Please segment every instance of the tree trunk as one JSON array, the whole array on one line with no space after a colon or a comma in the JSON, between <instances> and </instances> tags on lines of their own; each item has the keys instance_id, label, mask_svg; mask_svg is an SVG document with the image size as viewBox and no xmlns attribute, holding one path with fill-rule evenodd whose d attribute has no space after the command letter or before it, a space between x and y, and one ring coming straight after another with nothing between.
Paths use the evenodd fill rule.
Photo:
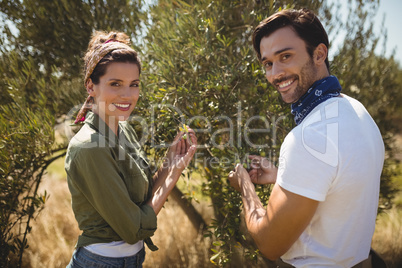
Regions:
<instances>
[{"instance_id":1,"label":"tree trunk","mask_svg":"<svg viewBox=\"0 0 402 268\"><path fill-rule=\"evenodd\" d=\"M187 216L194 227L197 231L201 229L203 230L206 228L206 224L203 218L202 217L191 203L191 201L190 201L185 198L183 193L175 186L170 194L170 195L178 204Z\"/></svg>"}]
</instances>

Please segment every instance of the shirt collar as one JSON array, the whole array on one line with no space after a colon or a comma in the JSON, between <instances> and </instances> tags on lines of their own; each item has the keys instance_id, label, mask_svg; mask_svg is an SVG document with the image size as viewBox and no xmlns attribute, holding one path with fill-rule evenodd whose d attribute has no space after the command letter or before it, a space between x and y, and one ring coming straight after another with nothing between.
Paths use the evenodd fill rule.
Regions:
<instances>
[{"instance_id":1,"label":"shirt collar","mask_svg":"<svg viewBox=\"0 0 402 268\"><path fill-rule=\"evenodd\" d=\"M118 138L111 128L107 125L99 115L90 111L89 111L86 116L85 123L89 125L89 126L97 131L102 135L109 139L117 141L119 139ZM118 132L120 132L122 128L118 127Z\"/></svg>"}]
</instances>

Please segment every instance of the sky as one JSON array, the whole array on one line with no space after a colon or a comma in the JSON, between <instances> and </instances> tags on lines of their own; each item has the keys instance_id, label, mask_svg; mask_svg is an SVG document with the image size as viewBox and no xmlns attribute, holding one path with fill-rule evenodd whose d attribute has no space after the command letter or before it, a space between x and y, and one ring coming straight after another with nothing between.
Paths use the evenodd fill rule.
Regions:
<instances>
[{"instance_id":1,"label":"sky","mask_svg":"<svg viewBox=\"0 0 402 268\"><path fill-rule=\"evenodd\" d=\"M393 49L396 49L394 57L398 61L400 66L402 67L402 0L379 0L380 2L379 8L377 12L376 19L378 22L376 26L378 34L380 29L384 14L385 16L385 20L384 25L388 32L388 37L386 51L386 56L390 56ZM338 47L339 42L342 42L341 37L340 40L333 40L332 48ZM343 7L347 7L346 2L348 0L341 0L341 3ZM381 53L382 44L380 41L379 46L378 53ZM346 8L345 9L343 14L348 14ZM330 59L331 57L331 50L330 52ZM339 0L333 0L338 2ZM144 2L151 1L149 0ZM13 30L16 31L16 29Z\"/></svg>"},{"instance_id":2,"label":"sky","mask_svg":"<svg viewBox=\"0 0 402 268\"><path fill-rule=\"evenodd\" d=\"M385 15L384 27L387 29L388 38L386 44L386 52L385 56L390 56L394 48L395 51L394 59L400 63L398 64L402 67L402 0L380 0L379 8L376 15L375 20L377 22L374 29L376 34L379 35L384 16ZM335 36L330 36L333 40L332 45L330 46L336 49L343 40L344 35L339 35L339 40L333 39ZM347 0L341 0L342 12L345 16L343 19L347 19L346 18L346 14L348 14L347 5ZM383 47L382 39L379 43L378 42L376 53L381 54ZM330 51L329 56L331 60L331 49ZM333 54L336 51L332 51Z\"/></svg>"},{"instance_id":3,"label":"sky","mask_svg":"<svg viewBox=\"0 0 402 268\"><path fill-rule=\"evenodd\" d=\"M399 63L402 67L402 1L398 0L381 0L380 5L378 13L380 23L385 13L385 27L388 32L387 49L387 53L390 53L393 48L397 47L395 58Z\"/></svg>"}]
</instances>

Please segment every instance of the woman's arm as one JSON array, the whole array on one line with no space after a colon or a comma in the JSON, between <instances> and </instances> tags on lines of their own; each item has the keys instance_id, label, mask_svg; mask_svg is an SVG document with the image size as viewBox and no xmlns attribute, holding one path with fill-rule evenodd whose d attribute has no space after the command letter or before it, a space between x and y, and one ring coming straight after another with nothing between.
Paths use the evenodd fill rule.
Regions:
<instances>
[{"instance_id":1,"label":"woman's arm","mask_svg":"<svg viewBox=\"0 0 402 268\"><path fill-rule=\"evenodd\" d=\"M168 151L167 155L158 171L154 177L154 185L152 190L153 194L152 198L146 203L153 208L156 214L158 214L165 202L168 196L176 184L183 171L189 164L196 150L197 140L194 131L188 127L188 133L182 132L178 133ZM189 136L184 139L183 135ZM191 142L188 140L191 139Z\"/></svg>"}]
</instances>

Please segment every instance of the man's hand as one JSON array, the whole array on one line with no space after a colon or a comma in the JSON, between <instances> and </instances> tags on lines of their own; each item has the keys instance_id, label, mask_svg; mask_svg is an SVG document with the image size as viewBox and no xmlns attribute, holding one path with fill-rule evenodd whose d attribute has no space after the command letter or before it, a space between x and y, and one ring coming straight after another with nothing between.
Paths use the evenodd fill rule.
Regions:
<instances>
[{"instance_id":1,"label":"man's hand","mask_svg":"<svg viewBox=\"0 0 402 268\"><path fill-rule=\"evenodd\" d=\"M258 184L274 184L276 181L278 169L267 159L260 156L254 155L250 155L249 157L251 160L251 170L249 171L249 175L251 179L252 182Z\"/></svg>"},{"instance_id":2,"label":"man's hand","mask_svg":"<svg viewBox=\"0 0 402 268\"><path fill-rule=\"evenodd\" d=\"M230 172L228 178L230 182L230 185L236 190L240 192L241 190L241 184L242 180L250 180L250 177L247 171L241 164L237 164L234 170Z\"/></svg>"}]
</instances>

